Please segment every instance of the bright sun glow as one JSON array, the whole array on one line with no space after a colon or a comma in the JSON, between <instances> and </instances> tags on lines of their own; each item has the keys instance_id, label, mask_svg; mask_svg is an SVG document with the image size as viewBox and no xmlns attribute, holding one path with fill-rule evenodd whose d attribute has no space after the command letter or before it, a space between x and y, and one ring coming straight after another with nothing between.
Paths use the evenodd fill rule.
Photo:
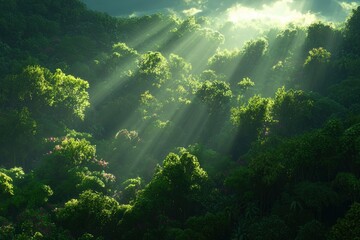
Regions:
<instances>
[{"instance_id":1,"label":"bright sun glow","mask_svg":"<svg viewBox=\"0 0 360 240\"><path fill-rule=\"evenodd\" d=\"M284 26L288 24L293 22L304 25L308 25L316 21L317 19L315 15L310 13L302 13L299 11L291 8L292 0L280 0L268 5L264 4L261 9L250 8L238 4L232 7L227 10L228 20L234 23L244 25L258 25L259 27L272 26Z\"/></svg>"}]
</instances>

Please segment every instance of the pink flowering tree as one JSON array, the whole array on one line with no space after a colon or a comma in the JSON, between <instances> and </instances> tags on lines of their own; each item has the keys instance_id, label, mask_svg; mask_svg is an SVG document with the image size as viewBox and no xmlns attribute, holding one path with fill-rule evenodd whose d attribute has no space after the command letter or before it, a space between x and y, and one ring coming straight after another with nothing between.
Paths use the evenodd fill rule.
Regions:
<instances>
[{"instance_id":1,"label":"pink flowering tree","mask_svg":"<svg viewBox=\"0 0 360 240\"><path fill-rule=\"evenodd\" d=\"M47 184L51 186L54 190L54 198L59 200L62 199L67 199L76 195L85 190L93 190L104 193L110 191L110 187L115 181L115 176L110 173L106 172L108 166L108 162L102 159L98 159L95 146L90 144L90 142L84 139L66 138L59 138L51 137L46 140L51 142L54 146L50 151L46 153L36 173L43 179L47 179Z\"/></svg>"}]
</instances>

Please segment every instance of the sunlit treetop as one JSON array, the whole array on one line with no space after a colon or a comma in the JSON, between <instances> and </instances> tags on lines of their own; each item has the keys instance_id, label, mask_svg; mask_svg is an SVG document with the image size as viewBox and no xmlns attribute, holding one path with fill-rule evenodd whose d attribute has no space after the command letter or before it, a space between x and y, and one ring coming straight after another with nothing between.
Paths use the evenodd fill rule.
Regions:
<instances>
[{"instance_id":1,"label":"sunlit treetop","mask_svg":"<svg viewBox=\"0 0 360 240\"><path fill-rule=\"evenodd\" d=\"M89 86L88 82L79 78L63 73L62 70L58 69L53 73L48 69L38 66L29 66L24 69L22 73L8 77L5 82L9 90L5 93L5 103L9 106L24 106L29 108L32 112L45 111L45 109L57 110L57 114L63 114L62 118L75 117L82 119L85 117L85 110L90 106L88 90Z\"/></svg>"},{"instance_id":2,"label":"sunlit treetop","mask_svg":"<svg viewBox=\"0 0 360 240\"><path fill-rule=\"evenodd\" d=\"M139 72L141 76L145 81L149 81L156 85L160 85L159 86L163 83L170 77L169 66L167 59L159 52L153 52L151 51L147 53L142 55L138 63Z\"/></svg>"},{"instance_id":3,"label":"sunlit treetop","mask_svg":"<svg viewBox=\"0 0 360 240\"><path fill-rule=\"evenodd\" d=\"M138 56L138 54L136 50L126 45L126 43L119 42L119 43L114 44L112 48L114 56L115 55L121 57L134 57Z\"/></svg>"},{"instance_id":4,"label":"sunlit treetop","mask_svg":"<svg viewBox=\"0 0 360 240\"><path fill-rule=\"evenodd\" d=\"M255 84L250 78L243 78L238 84L238 85L241 89L241 90L245 91L243 90L247 90L247 89L252 87L256 85Z\"/></svg>"},{"instance_id":5,"label":"sunlit treetop","mask_svg":"<svg viewBox=\"0 0 360 240\"><path fill-rule=\"evenodd\" d=\"M329 53L326 49L319 47L321 48L315 48L309 51L309 54L305 61L304 66L306 66L313 62L322 63L326 63L330 62L331 55L330 51Z\"/></svg>"}]
</instances>

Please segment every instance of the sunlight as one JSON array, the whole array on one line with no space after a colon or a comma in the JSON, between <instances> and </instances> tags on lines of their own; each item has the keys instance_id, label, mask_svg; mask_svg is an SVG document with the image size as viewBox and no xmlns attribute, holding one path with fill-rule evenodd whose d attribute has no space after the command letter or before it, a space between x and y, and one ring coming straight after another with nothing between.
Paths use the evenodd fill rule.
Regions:
<instances>
[{"instance_id":1,"label":"sunlight","mask_svg":"<svg viewBox=\"0 0 360 240\"><path fill-rule=\"evenodd\" d=\"M136 49L141 45L142 45L145 43L150 44L147 42L153 38L158 37L160 36L163 31L167 29L173 23L169 22L165 24L160 24L152 25L142 31L130 41L129 42L132 47Z\"/></svg>"},{"instance_id":2,"label":"sunlight","mask_svg":"<svg viewBox=\"0 0 360 240\"><path fill-rule=\"evenodd\" d=\"M360 4L360 3L356 2L339 2L340 5L345 12L350 13L352 10L357 8Z\"/></svg>"},{"instance_id":3,"label":"sunlight","mask_svg":"<svg viewBox=\"0 0 360 240\"><path fill-rule=\"evenodd\" d=\"M291 0L281 0L271 4L264 4L261 9L257 9L248 7L238 4L228 9L227 12L228 20L236 24L246 26L250 25L257 26L261 28L268 26L269 27L284 27L290 23L296 23L302 25L309 25L317 20L316 16L309 12L304 14L297 10L291 8L290 4L294 1Z\"/></svg>"},{"instance_id":4,"label":"sunlight","mask_svg":"<svg viewBox=\"0 0 360 240\"><path fill-rule=\"evenodd\" d=\"M197 14L202 12L202 10L197 8L192 8L184 10L181 12L183 13L187 16L193 16Z\"/></svg>"},{"instance_id":5,"label":"sunlight","mask_svg":"<svg viewBox=\"0 0 360 240\"><path fill-rule=\"evenodd\" d=\"M120 88L129 81L129 77L125 76L123 72L131 72L135 73L137 70L136 66L132 66L128 61L117 66L116 71L112 72L110 77L106 78L105 82L92 86L91 90L93 94L92 95L92 103L96 106L102 103L106 97L109 92L114 89ZM133 47L134 49L138 49L141 45L144 47L151 45L155 38L160 36L159 35L171 25L171 23L162 25L152 26L144 31L137 35L135 39L129 42L129 46ZM161 45L169 40L166 38L161 38ZM143 43L147 43L144 46Z\"/></svg>"}]
</instances>

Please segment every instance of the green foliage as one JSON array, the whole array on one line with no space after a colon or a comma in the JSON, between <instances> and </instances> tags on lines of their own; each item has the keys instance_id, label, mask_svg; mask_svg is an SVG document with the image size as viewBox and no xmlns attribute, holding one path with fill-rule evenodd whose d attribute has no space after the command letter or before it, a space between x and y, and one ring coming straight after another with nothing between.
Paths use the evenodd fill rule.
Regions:
<instances>
[{"instance_id":1,"label":"green foliage","mask_svg":"<svg viewBox=\"0 0 360 240\"><path fill-rule=\"evenodd\" d=\"M7 175L13 179L23 179L25 174L22 168L20 167L14 167L10 169L8 169L0 168L0 172L1 172Z\"/></svg>"},{"instance_id":2,"label":"green foliage","mask_svg":"<svg viewBox=\"0 0 360 240\"><path fill-rule=\"evenodd\" d=\"M359 61L359 7L354 11L342 28L319 22L304 28L293 24L283 29L270 29L265 37L241 43L253 33L249 30L245 37L240 31L245 27L215 19L194 16L186 19L160 14L127 18L118 18L88 10L81 0L30 0L0 1L0 166L0 191L0 220L0 239L231 239L326 239L355 239L358 235L357 211L360 194ZM153 167L173 149L179 149L179 154L169 154L161 166ZM186 1L190 9L199 3ZM352 206L343 219L344 212L352 202Z\"/></svg>"},{"instance_id":3,"label":"green foliage","mask_svg":"<svg viewBox=\"0 0 360 240\"><path fill-rule=\"evenodd\" d=\"M60 224L74 233L78 236L80 236L85 233L89 233L95 235L95 236L114 237L114 235L119 217L126 211L127 207L119 205L119 203L113 198L91 191L86 191L81 193L78 199L73 199L65 203L64 207L60 208L56 210L56 217Z\"/></svg>"},{"instance_id":4,"label":"green foliage","mask_svg":"<svg viewBox=\"0 0 360 240\"><path fill-rule=\"evenodd\" d=\"M14 196L12 200L15 206L19 208L23 207L30 208L35 208L43 205L48 202L48 200L53 194L53 192L51 188L47 185L42 184L39 180L35 178L30 174L30 175L20 182L19 185L16 189L15 195Z\"/></svg>"},{"instance_id":5,"label":"green foliage","mask_svg":"<svg viewBox=\"0 0 360 240\"><path fill-rule=\"evenodd\" d=\"M138 56L138 54L136 50L132 48L131 48L124 43L119 42L119 43L114 44L112 48L113 52L113 54L118 56L121 57L134 57Z\"/></svg>"},{"instance_id":6,"label":"green foliage","mask_svg":"<svg viewBox=\"0 0 360 240\"><path fill-rule=\"evenodd\" d=\"M61 143L53 148L43 160L41 166L37 169L36 174L41 178L46 179L46 183L54 189L55 194L54 199L65 199L68 197L72 197L82 191L91 189L97 191L106 192L109 185L111 185L115 180L115 176L104 171L108 164L109 163L103 160L98 160L96 156L96 148L84 139L65 138Z\"/></svg>"},{"instance_id":7,"label":"green foliage","mask_svg":"<svg viewBox=\"0 0 360 240\"><path fill-rule=\"evenodd\" d=\"M255 83L253 81L252 82L250 78L243 78L238 84L242 91L245 91L250 88L255 86Z\"/></svg>"},{"instance_id":8,"label":"green foliage","mask_svg":"<svg viewBox=\"0 0 360 240\"><path fill-rule=\"evenodd\" d=\"M196 18L194 17L190 17L182 21L182 22L178 28L174 30L175 33L180 37L181 37L187 34L197 30L200 28L200 25L196 23Z\"/></svg>"},{"instance_id":9,"label":"green foliage","mask_svg":"<svg viewBox=\"0 0 360 240\"><path fill-rule=\"evenodd\" d=\"M75 116L81 118L79 119L84 119L85 115L85 110L90 106L89 99L89 95L86 91L89 86L87 82L79 78L73 77L74 76L64 74L59 68L55 72L52 77L54 93L53 94L53 106L63 111L72 113Z\"/></svg>"},{"instance_id":10,"label":"green foliage","mask_svg":"<svg viewBox=\"0 0 360 240\"><path fill-rule=\"evenodd\" d=\"M326 238L325 239L326 230L322 223L316 220L311 220L313 221L308 222L304 225L300 227L298 234L295 239L296 240L303 240L312 239L325 240Z\"/></svg>"},{"instance_id":11,"label":"green foliage","mask_svg":"<svg viewBox=\"0 0 360 240\"><path fill-rule=\"evenodd\" d=\"M111 55L107 56L103 62L100 62L98 59L97 68L102 69L99 71L105 74L105 75L101 77L115 76L114 75L118 77L124 75L128 71L132 69L136 66L136 60L140 54L136 50L128 46L127 43L119 42L112 45L112 51Z\"/></svg>"},{"instance_id":12,"label":"green foliage","mask_svg":"<svg viewBox=\"0 0 360 240\"><path fill-rule=\"evenodd\" d=\"M329 86L333 76L331 76L331 53L324 48L320 47L321 48L314 48L310 50L308 55L304 63L304 78L300 84L303 88L320 92L324 92L325 89Z\"/></svg>"},{"instance_id":13,"label":"green foliage","mask_svg":"<svg viewBox=\"0 0 360 240\"><path fill-rule=\"evenodd\" d=\"M212 113L216 111L220 111L219 112L227 110L229 102L230 102L232 96L232 92L229 85L225 82L216 80L214 81L207 81L203 82L201 87L197 90L196 94L199 99L208 106L210 112Z\"/></svg>"},{"instance_id":14,"label":"green foliage","mask_svg":"<svg viewBox=\"0 0 360 240\"><path fill-rule=\"evenodd\" d=\"M355 201L359 200L360 196L360 182L359 180L354 174L346 172L342 172L337 174L335 180L334 178L333 184L334 188L342 195L339 195L347 200Z\"/></svg>"},{"instance_id":15,"label":"green foliage","mask_svg":"<svg viewBox=\"0 0 360 240\"><path fill-rule=\"evenodd\" d=\"M342 40L341 34L339 30L330 25L326 23L318 22L319 23L314 23L310 25L307 29L307 37L304 45L305 45L306 50L308 50L316 48L324 48L328 49L332 52L336 52L338 47L336 42L341 42Z\"/></svg>"},{"instance_id":16,"label":"green foliage","mask_svg":"<svg viewBox=\"0 0 360 240\"><path fill-rule=\"evenodd\" d=\"M267 125L271 122L271 118L270 111L272 103L272 99L263 98L258 95L255 95L249 99L247 105L244 105L238 108L231 108L231 121L238 129L233 151L238 154L243 153L248 149L250 144L256 139L264 137L267 133L268 129Z\"/></svg>"},{"instance_id":17,"label":"green foliage","mask_svg":"<svg viewBox=\"0 0 360 240\"><path fill-rule=\"evenodd\" d=\"M11 161L12 166L20 164L24 164L25 159L28 154L35 148L35 141L38 141L37 134L38 128L37 123L34 119L28 108L24 107L24 108L17 110L12 110L4 112L0 111L0 148L1 150L0 157L4 158L3 164L7 164L8 166Z\"/></svg>"},{"instance_id":18,"label":"green foliage","mask_svg":"<svg viewBox=\"0 0 360 240\"><path fill-rule=\"evenodd\" d=\"M254 174L252 169L248 167L240 167L235 169L225 178L224 184L231 192L235 193L238 200L238 201L247 202L252 200L253 195L253 191L251 182L253 179ZM254 216L251 214L247 216L251 218Z\"/></svg>"},{"instance_id":19,"label":"green foliage","mask_svg":"<svg viewBox=\"0 0 360 240\"><path fill-rule=\"evenodd\" d=\"M145 81L149 82L153 85L157 87L160 87L163 83L167 81L170 76L170 71L168 62L164 56L159 52L148 52L148 53L141 55L138 65L140 76Z\"/></svg>"},{"instance_id":20,"label":"green foliage","mask_svg":"<svg viewBox=\"0 0 360 240\"><path fill-rule=\"evenodd\" d=\"M261 182L260 183L266 186L272 186L280 183L281 184L286 176L286 168L281 158L274 158L272 154L270 153L266 153L252 158L249 164L249 167L254 174L256 175L256 179L260 180Z\"/></svg>"},{"instance_id":21,"label":"green foliage","mask_svg":"<svg viewBox=\"0 0 360 240\"><path fill-rule=\"evenodd\" d=\"M137 223L139 227L136 231L127 231L129 235L124 235L130 238L142 238L147 231L149 235L152 229L158 228L171 219L183 221L196 212L200 211L201 205L201 198L204 188L203 188L208 178L206 173L201 167L196 157L188 153L184 153L180 156L172 153L167 156L163 162L163 167L158 167L152 179L138 195L131 210L125 213L121 228L124 230L133 224Z\"/></svg>"},{"instance_id":22,"label":"green foliage","mask_svg":"<svg viewBox=\"0 0 360 240\"><path fill-rule=\"evenodd\" d=\"M323 208L331 206L333 204L335 204L338 199L338 195L328 186L322 183L302 182L295 186L295 190L294 188L295 193L304 204L306 206L312 209L315 209L319 211Z\"/></svg>"},{"instance_id":23,"label":"green foliage","mask_svg":"<svg viewBox=\"0 0 360 240\"><path fill-rule=\"evenodd\" d=\"M261 219L260 221L253 224L249 227L248 239L252 239L256 240L265 239L273 240L284 239L284 240L289 238L289 229L285 222L282 219L275 215L271 215L271 216Z\"/></svg>"},{"instance_id":24,"label":"green foliage","mask_svg":"<svg viewBox=\"0 0 360 240\"><path fill-rule=\"evenodd\" d=\"M14 239L30 239L34 240L39 239L63 239L70 238L69 234L64 233L62 230L58 229L52 219L51 215L44 209L37 209L35 210L31 209L27 209L19 215L16 227L18 228L14 232Z\"/></svg>"},{"instance_id":25,"label":"green foliage","mask_svg":"<svg viewBox=\"0 0 360 240\"><path fill-rule=\"evenodd\" d=\"M232 109L232 119L233 123L238 125L240 126L244 125L246 126L250 125L254 126L261 127L260 125L265 123L265 122L269 120L269 104L271 103L270 99L263 98L258 95L256 95L250 99L249 100L246 106L242 106L242 107L236 109Z\"/></svg>"},{"instance_id":26,"label":"green foliage","mask_svg":"<svg viewBox=\"0 0 360 240\"><path fill-rule=\"evenodd\" d=\"M5 101L4 103L11 107L23 106L28 108L32 113L41 115L49 112L45 111L47 110L56 116L63 119L67 119L73 117L84 119L84 113L89 104L89 96L86 90L89 88L89 84L85 81L79 78L76 78L71 75L65 75L59 68L53 74L48 69L38 66L29 66L24 69L22 73L8 78L6 82L8 85L8 92L4 93L5 97Z\"/></svg>"},{"instance_id":27,"label":"green foliage","mask_svg":"<svg viewBox=\"0 0 360 240\"><path fill-rule=\"evenodd\" d=\"M284 87L279 88L275 95L273 110L274 120L276 120L278 125L276 131L283 135L292 135L298 133L311 126L312 117L314 106L314 101L311 96L303 91L299 90L291 90L286 91Z\"/></svg>"},{"instance_id":28,"label":"green foliage","mask_svg":"<svg viewBox=\"0 0 360 240\"><path fill-rule=\"evenodd\" d=\"M206 172L201 168L199 163L196 157L188 153L183 153L180 157L175 154L169 154L163 162L163 167L156 172L155 179L163 179L167 181L172 186L173 190L177 189L176 194L178 194L181 192L193 191L197 191L201 189L201 186L207 178Z\"/></svg>"},{"instance_id":29,"label":"green foliage","mask_svg":"<svg viewBox=\"0 0 360 240\"><path fill-rule=\"evenodd\" d=\"M215 71L216 73L221 74L227 75L233 71L237 65L233 63L238 59L240 52L236 50L232 51L226 50L222 50L224 51L217 51L210 59L209 57L208 64L210 69Z\"/></svg>"},{"instance_id":30,"label":"green foliage","mask_svg":"<svg viewBox=\"0 0 360 240\"><path fill-rule=\"evenodd\" d=\"M192 217L187 220L185 224L186 227L185 232L192 232L192 237L196 237L198 239L227 239L229 236L230 219L228 214L224 212L214 214L212 213L206 213L205 215L196 217Z\"/></svg>"},{"instance_id":31,"label":"green foliage","mask_svg":"<svg viewBox=\"0 0 360 240\"><path fill-rule=\"evenodd\" d=\"M89 162L93 159L95 158L96 152L96 148L87 141L83 139L79 140L79 139L70 138L68 139L64 139L61 143L61 145L59 145L55 146L54 157L58 159L62 158L64 162L63 164L65 164L69 166L74 166L79 165L85 162Z\"/></svg>"},{"instance_id":32,"label":"green foliage","mask_svg":"<svg viewBox=\"0 0 360 240\"><path fill-rule=\"evenodd\" d=\"M358 6L357 8L353 10L351 15L348 19L346 23L345 33L346 35L346 45L345 45L347 50L350 54L354 54L358 56L359 56L360 50L359 40L360 34L359 35L360 15L360 9Z\"/></svg>"},{"instance_id":33,"label":"green foliage","mask_svg":"<svg viewBox=\"0 0 360 240\"><path fill-rule=\"evenodd\" d=\"M358 93L360 90L360 85L358 79L352 78L351 79L347 79L342 81L341 83L332 85L328 90L329 94L330 97L339 103L347 107L351 107L352 106L357 105L360 100L359 94Z\"/></svg>"},{"instance_id":34,"label":"green foliage","mask_svg":"<svg viewBox=\"0 0 360 240\"><path fill-rule=\"evenodd\" d=\"M305 29L302 28L297 26L292 27L294 28L289 28L282 31L276 34L275 39L270 44L269 52L270 52L271 57L275 57L274 61L276 62L280 60L283 60L287 58L293 58L295 53L296 54L300 54L300 48L302 48L306 37L306 34Z\"/></svg>"},{"instance_id":35,"label":"green foliage","mask_svg":"<svg viewBox=\"0 0 360 240\"><path fill-rule=\"evenodd\" d=\"M310 65L311 64L325 64L330 62L331 54L330 52L329 52L325 49L321 47L319 48L313 48L313 49L309 51L309 54L306 59L304 65L306 67Z\"/></svg>"},{"instance_id":36,"label":"green foliage","mask_svg":"<svg viewBox=\"0 0 360 240\"><path fill-rule=\"evenodd\" d=\"M262 38L259 38L261 39L246 42L244 45L244 46L241 51L242 57L245 61L246 64L250 66L250 64L256 64L266 52L268 48L268 43L266 39Z\"/></svg>"},{"instance_id":37,"label":"green foliage","mask_svg":"<svg viewBox=\"0 0 360 240\"><path fill-rule=\"evenodd\" d=\"M172 77L172 78L179 79L183 79L189 74L192 69L192 65L189 63L185 61L185 59L175 54L170 54L169 59L169 66Z\"/></svg>"},{"instance_id":38,"label":"green foliage","mask_svg":"<svg viewBox=\"0 0 360 240\"><path fill-rule=\"evenodd\" d=\"M12 178L7 175L4 173L0 172L0 177L1 195L2 197L10 195L13 195L14 193L13 191Z\"/></svg>"},{"instance_id":39,"label":"green foliage","mask_svg":"<svg viewBox=\"0 0 360 240\"><path fill-rule=\"evenodd\" d=\"M122 183L123 189L121 193L121 200L124 202L130 202L136 199L136 197L138 193L142 188L142 179L139 177L135 178L128 179Z\"/></svg>"},{"instance_id":40,"label":"green foliage","mask_svg":"<svg viewBox=\"0 0 360 240\"><path fill-rule=\"evenodd\" d=\"M335 225L333 225L329 233L328 238L328 239L332 240L351 239L357 239L360 235L360 227L359 229L360 223L359 224L360 214L360 204L358 203L353 203L352 205L344 217L339 219Z\"/></svg>"}]
</instances>

